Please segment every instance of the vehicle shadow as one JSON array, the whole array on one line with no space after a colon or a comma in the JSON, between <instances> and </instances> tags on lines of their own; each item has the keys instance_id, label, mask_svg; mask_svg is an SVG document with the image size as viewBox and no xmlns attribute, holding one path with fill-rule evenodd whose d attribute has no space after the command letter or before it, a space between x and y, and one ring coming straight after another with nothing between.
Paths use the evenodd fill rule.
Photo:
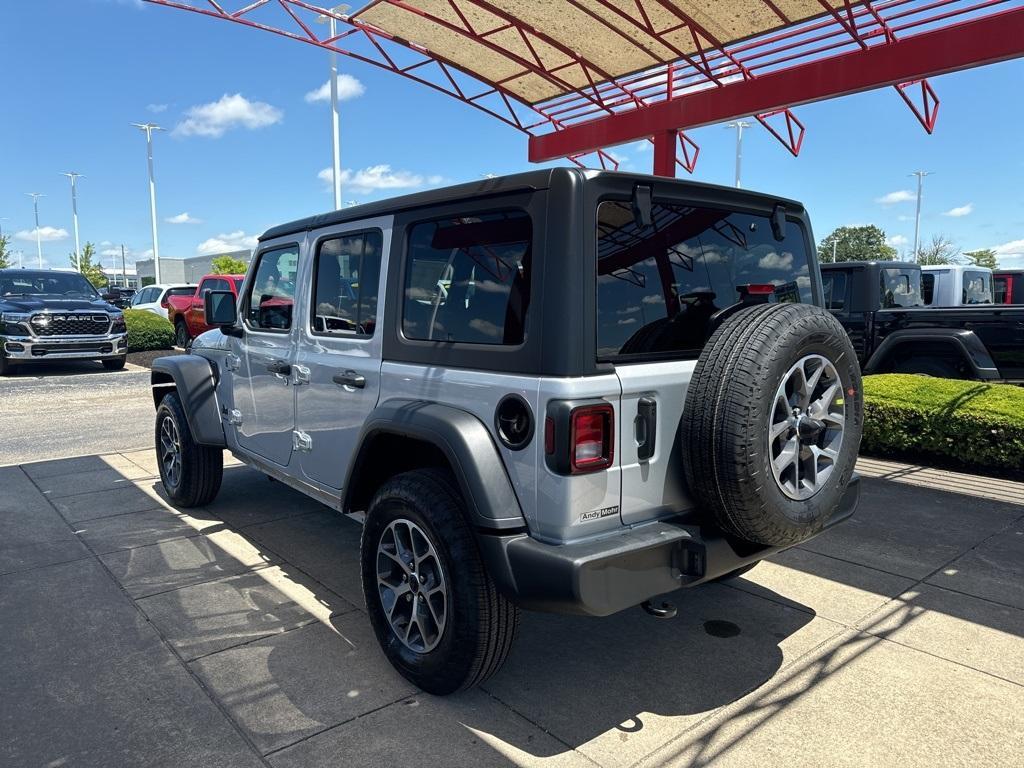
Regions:
<instances>
[{"instance_id":1,"label":"vehicle shadow","mask_svg":"<svg viewBox=\"0 0 1024 768\"><path fill-rule=\"evenodd\" d=\"M42 378L48 376L113 375L123 373L125 369L113 371L105 368L101 362L92 360L66 361L50 361L43 360L17 365L4 377L10 379L21 379Z\"/></svg>"}]
</instances>

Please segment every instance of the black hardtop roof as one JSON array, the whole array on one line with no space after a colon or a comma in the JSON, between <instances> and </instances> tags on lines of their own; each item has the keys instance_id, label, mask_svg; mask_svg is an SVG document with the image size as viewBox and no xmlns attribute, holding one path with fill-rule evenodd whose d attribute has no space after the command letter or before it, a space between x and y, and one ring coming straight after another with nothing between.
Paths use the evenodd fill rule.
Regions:
<instances>
[{"instance_id":1,"label":"black hardtop roof","mask_svg":"<svg viewBox=\"0 0 1024 768\"><path fill-rule=\"evenodd\" d=\"M996 275L1024 275L1024 268L997 268L992 271Z\"/></svg>"},{"instance_id":2,"label":"black hardtop roof","mask_svg":"<svg viewBox=\"0 0 1024 768\"><path fill-rule=\"evenodd\" d=\"M498 177L489 178L372 202L339 210L314 215L270 228L259 237L263 241L346 222L392 214L400 211L472 198L521 191L543 190L551 187L556 178L572 176L583 182L615 179L630 180L641 183L674 184L729 193L738 198L744 197L759 202L781 203L795 212L803 212L803 204L794 200L732 187L641 174L610 171L597 171L561 167L535 170Z\"/></svg>"},{"instance_id":3,"label":"black hardtop roof","mask_svg":"<svg viewBox=\"0 0 1024 768\"><path fill-rule=\"evenodd\" d=\"M907 262L884 260L873 260L869 261L847 261L827 263L821 263L820 266L822 270L832 269L855 268L870 266L890 268L901 268L920 269L920 265L911 262Z\"/></svg>"}]
</instances>

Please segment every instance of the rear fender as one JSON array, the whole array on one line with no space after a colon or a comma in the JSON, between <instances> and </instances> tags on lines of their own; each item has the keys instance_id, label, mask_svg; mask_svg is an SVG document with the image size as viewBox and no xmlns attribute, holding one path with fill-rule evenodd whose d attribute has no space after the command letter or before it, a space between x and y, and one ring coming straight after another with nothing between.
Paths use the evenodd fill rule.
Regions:
<instances>
[{"instance_id":1,"label":"rear fender","mask_svg":"<svg viewBox=\"0 0 1024 768\"><path fill-rule=\"evenodd\" d=\"M945 343L957 351L971 368L976 377L983 380L1000 379L1000 373L983 342L972 330L936 329L897 331L886 337L873 354L864 367L865 375L878 373L893 353L910 345L923 342L936 342Z\"/></svg>"}]
</instances>

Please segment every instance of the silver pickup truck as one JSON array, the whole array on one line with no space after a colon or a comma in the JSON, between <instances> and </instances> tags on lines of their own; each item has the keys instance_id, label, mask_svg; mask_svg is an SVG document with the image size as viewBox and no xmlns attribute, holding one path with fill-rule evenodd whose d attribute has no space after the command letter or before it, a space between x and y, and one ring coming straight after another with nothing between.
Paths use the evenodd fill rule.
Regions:
<instances>
[{"instance_id":1,"label":"silver pickup truck","mask_svg":"<svg viewBox=\"0 0 1024 768\"><path fill-rule=\"evenodd\" d=\"M444 694L479 683L500 668L513 642L520 608L603 616L638 605L663 618L676 610L655 596L739 574L778 550L804 541L854 514L859 486L853 471L861 434L862 406L859 365L843 327L825 310L809 221L802 204L768 195L639 175L556 169L505 177L355 207L277 226L264 234L238 297L217 290L206 295L206 319L215 329L196 338L188 355L160 358L152 370L156 450L166 493L180 506L208 505L219 490L225 448L249 465L364 523L361 577L367 610L383 652L402 674L429 693Z\"/></svg>"},{"instance_id":2,"label":"silver pickup truck","mask_svg":"<svg viewBox=\"0 0 1024 768\"><path fill-rule=\"evenodd\" d=\"M44 360L100 360L107 369L116 370L124 367L127 353L127 331L122 311L102 299L90 283L80 273L55 270L8 269L0 269L0 376L9 373L14 367Z\"/></svg>"}]
</instances>

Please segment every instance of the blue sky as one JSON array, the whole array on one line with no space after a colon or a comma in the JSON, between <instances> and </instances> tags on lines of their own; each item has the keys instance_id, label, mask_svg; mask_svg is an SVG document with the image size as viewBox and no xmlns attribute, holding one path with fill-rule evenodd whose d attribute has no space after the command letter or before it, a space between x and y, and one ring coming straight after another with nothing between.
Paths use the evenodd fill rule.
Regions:
<instances>
[{"instance_id":1,"label":"blue sky","mask_svg":"<svg viewBox=\"0 0 1024 768\"><path fill-rule=\"evenodd\" d=\"M65 266L73 244L69 184L60 172L72 170L86 175L79 183L80 236L111 253L124 242L131 261L151 247L144 136L128 124L153 120L169 130L154 139L161 255L178 258L250 244L264 228L332 207L330 187L318 174L330 165L329 105L306 97L327 82L327 52L225 22L127 0L38 0L3 3L0 12L0 88L4 106L0 129L0 226L32 265L36 257L31 201L24 193L39 192L45 258L52 266ZM921 168L935 173L926 180L922 240L943 232L964 249L999 247L1003 266L1024 266L1024 98L1024 59L933 79L942 104L935 134L928 137L892 88L796 109L808 131L801 157L794 159L760 126L746 132L743 186L801 199L810 208L818 240L837 226L872 223L882 226L900 251L911 248L914 209L911 171ZM369 65L341 59L351 97L342 103L342 161L350 180L343 194L345 200L365 201L426 187L528 169L526 136L463 104ZM716 125L691 132L702 150L694 180L730 184L733 178L734 132ZM613 149L626 170L649 171L652 157L647 143Z\"/></svg>"}]
</instances>

